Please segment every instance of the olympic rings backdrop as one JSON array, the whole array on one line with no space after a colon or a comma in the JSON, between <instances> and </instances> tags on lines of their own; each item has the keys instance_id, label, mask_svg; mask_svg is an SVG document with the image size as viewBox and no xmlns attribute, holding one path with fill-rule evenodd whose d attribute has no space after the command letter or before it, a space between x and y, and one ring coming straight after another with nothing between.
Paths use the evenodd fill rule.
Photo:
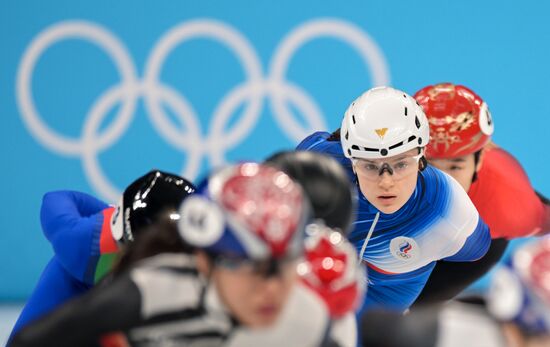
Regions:
<instances>
[{"instance_id":1,"label":"olympic rings backdrop","mask_svg":"<svg viewBox=\"0 0 550 347\"><path fill-rule=\"evenodd\" d=\"M112 203L128 183L153 167L174 172L196 181L210 168L242 159L260 160L277 150L292 148L301 138L316 130L337 128L348 104L361 92L375 85L391 85L411 94L427 84L448 81L467 85L479 93L489 104L496 124L495 141L518 157L538 190L549 196L547 135L550 124L550 63L550 26L546 17L550 7L545 2L441 1L392 2L376 1L127 1L7 1L0 3L0 103L2 168L0 172L0 300L25 299L53 251L41 232L38 214L43 193L57 189L83 190Z\"/></svg>"}]
</instances>

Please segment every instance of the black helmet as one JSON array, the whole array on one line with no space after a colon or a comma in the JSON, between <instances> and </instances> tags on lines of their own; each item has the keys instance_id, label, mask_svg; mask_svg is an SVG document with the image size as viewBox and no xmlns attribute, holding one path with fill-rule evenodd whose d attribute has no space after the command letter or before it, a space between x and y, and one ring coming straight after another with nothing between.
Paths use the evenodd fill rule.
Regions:
<instances>
[{"instance_id":1,"label":"black helmet","mask_svg":"<svg viewBox=\"0 0 550 347\"><path fill-rule=\"evenodd\" d=\"M356 198L354 188L344 170L337 161L323 154L307 151L284 151L276 153L267 159L266 163L277 167L301 184L310 201L315 219L321 219L327 227L339 229L342 233L347 234L350 226L355 217L355 210Z\"/></svg>"},{"instance_id":2,"label":"black helmet","mask_svg":"<svg viewBox=\"0 0 550 347\"><path fill-rule=\"evenodd\" d=\"M169 209L176 211L183 200L195 191L194 185L187 180L179 176L157 170L153 170L133 181L126 189L120 199L116 210L113 214L111 221L111 227L114 239L124 243L134 241L135 236L146 226L150 225L155 222L160 212Z\"/></svg>"}]
</instances>

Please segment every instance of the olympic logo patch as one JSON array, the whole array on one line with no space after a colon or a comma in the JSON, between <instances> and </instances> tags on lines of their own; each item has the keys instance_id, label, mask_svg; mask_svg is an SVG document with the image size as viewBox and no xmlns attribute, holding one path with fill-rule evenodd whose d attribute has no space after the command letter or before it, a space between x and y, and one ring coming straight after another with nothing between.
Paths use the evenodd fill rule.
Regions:
<instances>
[{"instance_id":1,"label":"olympic logo patch","mask_svg":"<svg viewBox=\"0 0 550 347\"><path fill-rule=\"evenodd\" d=\"M96 191L105 198L114 201L121 192L114 186L101 167L98 157L101 152L107 150L122 137L131 123L139 100L143 98L147 114L154 128L171 146L187 155L187 163L179 174L193 181L199 173L202 157L207 156L212 166L219 166L225 163L226 154L246 139L256 125L266 98L278 125L291 140L297 142L314 131L326 128L322 113L307 91L296 84L286 80L285 76L292 57L300 47L314 39L326 37L343 41L353 47L361 57L372 77L371 85L389 85L389 75L387 65L382 53L374 41L363 30L348 22L337 19L317 19L303 23L284 37L272 56L268 71L264 77L260 59L247 38L233 27L222 22L210 19L198 19L184 22L172 28L157 41L146 61L143 77L139 77L133 60L122 42L109 30L95 23L86 21L63 21L47 28L32 40L24 53L17 74L16 92L17 102L23 122L33 137L47 149L60 155L81 158L86 177ZM80 39L98 46L111 58L120 76L120 82L104 91L96 100L83 119L83 126L80 138L71 138L58 133L45 123L33 100L32 83L34 69L44 53L50 46L67 39ZM160 80L162 66L169 55L177 46L194 39L210 39L223 45L234 53L244 70L245 80L228 91L212 113L208 131L202 131L198 115L186 96ZM169 106L183 125L183 129L173 124L161 105ZM115 105L120 105L114 120L102 130L101 124ZM227 127L233 113L244 104L242 115L231 128ZM302 114L306 125L293 117L293 108Z\"/></svg>"},{"instance_id":2,"label":"olympic logo patch","mask_svg":"<svg viewBox=\"0 0 550 347\"><path fill-rule=\"evenodd\" d=\"M412 238L400 236L395 238L390 241L390 252L396 259L404 261L409 261L417 258L420 252L418 245Z\"/></svg>"}]
</instances>

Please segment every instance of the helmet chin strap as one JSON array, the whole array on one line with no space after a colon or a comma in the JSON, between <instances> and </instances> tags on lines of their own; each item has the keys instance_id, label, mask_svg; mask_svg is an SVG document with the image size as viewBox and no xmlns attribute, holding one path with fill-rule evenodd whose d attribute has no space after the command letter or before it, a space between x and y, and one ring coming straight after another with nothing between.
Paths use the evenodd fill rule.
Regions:
<instances>
[{"instance_id":1,"label":"helmet chin strap","mask_svg":"<svg viewBox=\"0 0 550 347\"><path fill-rule=\"evenodd\" d=\"M361 262L363 260L363 256L366 250L369 241L372 236L374 230L379 218L380 214L379 210L375 216L368 233L367 236L366 236L359 254L358 259Z\"/></svg>"}]
</instances>

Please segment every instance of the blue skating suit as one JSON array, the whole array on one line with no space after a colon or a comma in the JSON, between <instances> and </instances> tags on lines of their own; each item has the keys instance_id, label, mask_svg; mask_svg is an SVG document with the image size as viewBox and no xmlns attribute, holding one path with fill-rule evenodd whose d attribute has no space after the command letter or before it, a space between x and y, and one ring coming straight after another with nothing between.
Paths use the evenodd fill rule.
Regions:
<instances>
[{"instance_id":1,"label":"blue skating suit","mask_svg":"<svg viewBox=\"0 0 550 347\"><path fill-rule=\"evenodd\" d=\"M430 166L419 174L415 192L402 208L393 214L380 213L378 222L364 252L363 259L368 266L368 288L364 304L360 312L375 307L404 311L413 303L423 288L437 260L456 261L473 261L482 257L488 250L490 243L490 236L488 227L481 219L476 209L463 189L453 178ZM356 180L350 160L345 157L339 141L326 141L330 134L323 132L316 132L305 139L297 146L297 150L308 150L324 153L336 159L343 165L352 181ZM357 185L359 201L356 217L352 230L348 237L359 253L378 210L366 200Z\"/></svg>"},{"instance_id":2,"label":"blue skating suit","mask_svg":"<svg viewBox=\"0 0 550 347\"><path fill-rule=\"evenodd\" d=\"M12 335L30 322L44 315L70 299L87 291L108 272L116 256L117 248L111 233L109 222L114 209L103 202L89 195L73 191L54 191L46 194L43 199L41 210L41 221L43 232L52 245L54 251L54 255L42 273L38 282L19 317L12 331Z\"/></svg>"}]
</instances>

